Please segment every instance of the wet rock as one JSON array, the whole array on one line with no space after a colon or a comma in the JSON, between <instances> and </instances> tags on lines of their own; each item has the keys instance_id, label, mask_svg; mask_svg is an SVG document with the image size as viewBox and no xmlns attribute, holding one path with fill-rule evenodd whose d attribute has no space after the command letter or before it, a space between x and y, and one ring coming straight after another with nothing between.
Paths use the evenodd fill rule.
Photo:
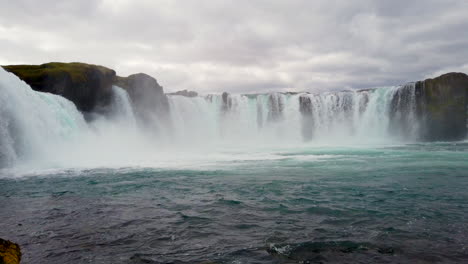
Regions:
<instances>
[{"instance_id":1,"label":"wet rock","mask_svg":"<svg viewBox=\"0 0 468 264\"><path fill-rule=\"evenodd\" d=\"M230 110L232 106L232 99L230 97L229 93L225 92L223 92L222 95L222 108L223 112L226 112Z\"/></svg>"},{"instance_id":2,"label":"wet rock","mask_svg":"<svg viewBox=\"0 0 468 264\"><path fill-rule=\"evenodd\" d=\"M276 93L269 95L268 103L269 107L268 117L268 121L273 122L278 121L282 119L282 115L284 108L284 103L280 94Z\"/></svg>"},{"instance_id":3,"label":"wet rock","mask_svg":"<svg viewBox=\"0 0 468 264\"><path fill-rule=\"evenodd\" d=\"M308 96L300 96L299 98L300 112L305 115L310 115L312 112L311 102L311 98Z\"/></svg>"},{"instance_id":4,"label":"wet rock","mask_svg":"<svg viewBox=\"0 0 468 264\"><path fill-rule=\"evenodd\" d=\"M21 253L19 245L10 241L6 240L4 240L0 238L0 264L19 264L21 259Z\"/></svg>"},{"instance_id":5,"label":"wet rock","mask_svg":"<svg viewBox=\"0 0 468 264\"><path fill-rule=\"evenodd\" d=\"M307 141L312 139L313 135L313 126L312 103L311 98L307 95L303 95L299 97L299 109L301 113L302 120L301 121L302 133L303 139Z\"/></svg>"}]
</instances>

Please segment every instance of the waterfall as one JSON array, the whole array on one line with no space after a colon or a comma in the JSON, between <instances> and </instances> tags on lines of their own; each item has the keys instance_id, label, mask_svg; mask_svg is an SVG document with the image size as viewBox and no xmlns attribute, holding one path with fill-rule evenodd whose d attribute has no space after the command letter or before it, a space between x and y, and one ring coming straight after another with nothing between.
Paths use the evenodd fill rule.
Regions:
<instances>
[{"instance_id":1,"label":"waterfall","mask_svg":"<svg viewBox=\"0 0 468 264\"><path fill-rule=\"evenodd\" d=\"M132 127L136 127L136 120L135 116L130 97L126 91L120 87L116 86L112 86L113 96L113 101L111 105L111 112L115 117L123 122L127 123L128 126Z\"/></svg>"},{"instance_id":2,"label":"waterfall","mask_svg":"<svg viewBox=\"0 0 468 264\"><path fill-rule=\"evenodd\" d=\"M49 155L54 146L65 142L75 136L77 132L86 127L86 123L82 115L76 108L74 104L61 96L33 91L27 84L21 81L14 75L5 71L0 68L0 162L0 166L10 166L21 160L27 160Z\"/></svg>"},{"instance_id":3,"label":"waterfall","mask_svg":"<svg viewBox=\"0 0 468 264\"><path fill-rule=\"evenodd\" d=\"M281 141L288 142L301 142L300 127L299 95L287 95L276 93L275 94L257 95L210 95L202 97L189 98L175 95L169 97L169 101L172 119L175 126L173 135L180 140L186 140L194 142L203 142L227 144L251 144L272 143Z\"/></svg>"},{"instance_id":4,"label":"waterfall","mask_svg":"<svg viewBox=\"0 0 468 264\"><path fill-rule=\"evenodd\" d=\"M126 91L119 87L113 86L113 101L107 116L97 115L92 118L92 122L87 122L72 102L60 96L34 91L25 83L12 74L7 72L0 68L0 168L29 164L33 169L41 166L51 167L97 166L120 162L127 160L127 154L146 153L143 149L149 145L145 134L139 131L131 102Z\"/></svg>"},{"instance_id":5,"label":"waterfall","mask_svg":"<svg viewBox=\"0 0 468 264\"><path fill-rule=\"evenodd\" d=\"M235 144L250 143L261 143L278 144L291 142L314 141L333 143L338 142L362 143L367 142L387 142L391 140L416 140L418 135L418 129L415 106L415 94L414 84L410 84L400 87L388 87L376 89L314 94L290 94L278 93L255 95L232 95L228 94L191 98L176 96L169 96L172 117L176 125L174 134L182 139L189 138L193 141L211 141L231 142Z\"/></svg>"},{"instance_id":6,"label":"waterfall","mask_svg":"<svg viewBox=\"0 0 468 264\"><path fill-rule=\"evenodd\" d=\"M304 138L308 139L323 140L351 140L359 142L372 141L405 140L415 140L418 136L416 114L416 107L415 89L414 84L410 84L400 87L389 87L376 89L333 93L311 94L302 95L300 99L301 105L301 111L303 115L303 129Z\"/></svg>"},{"instance_id":7,"label":"waterfall","mask_svg":"<svg viewBox=\"0 0 468 264\"><path fill-rule=\"evenodd\" d=\"M341 144L384 143L398 141L413 141L418 139L419 131L414 84L356 91L331 92L318 94L304 93L279 93L242 95L226 94L189 97L177 95L168 95L169 113L147 113L142 119L130 98L125 90L116 86L112 88L113 100L106 114L97 114L87 122L72 102L60 96L33 91L29 86L12 74L0 69L0 167L10 167L32 161L49 166L119 166L132 163L139 164L143 161L148 165L163 157L169 151L191 147L197 150L210 148L241 147L257 148L262 147L290 147L307 144Z\"/></svg>"}]
</instances>

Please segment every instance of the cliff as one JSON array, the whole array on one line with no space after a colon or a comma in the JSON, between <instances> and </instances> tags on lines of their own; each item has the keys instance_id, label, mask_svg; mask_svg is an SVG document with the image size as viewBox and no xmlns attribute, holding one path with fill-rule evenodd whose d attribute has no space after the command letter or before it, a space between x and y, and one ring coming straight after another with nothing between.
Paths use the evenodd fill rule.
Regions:
<instances>
[{"instance_id":1,"label":"cliff","mask_svg":"<svg viewBox=\"0 0 468 264\"><path fill-rule=\"evenodd\" d=\"M468 109L468 76L463 73L448 73L432 79L428 79L416 83L417 108L419 117L421 121L421 139L428 141L435 141L458 140L464 139L468 133L467 129Z\"/></svg>"},{"instance_id":2,"label":"cliff","mask_svg":"<svg viewBox=\"0 0 468 264\"><path fill-rule=\"evenodd\" d=\"M73 102L80 111L88 112L92 111L99 105L105 105L109 103L112 93L112 85L116 76L115 71L102 66L80 63L63 63L53 62L40 65L17 65L3 66L4 69L16 75L37 91L47 92L63 96Z\"/></svg>"}]
</instances>

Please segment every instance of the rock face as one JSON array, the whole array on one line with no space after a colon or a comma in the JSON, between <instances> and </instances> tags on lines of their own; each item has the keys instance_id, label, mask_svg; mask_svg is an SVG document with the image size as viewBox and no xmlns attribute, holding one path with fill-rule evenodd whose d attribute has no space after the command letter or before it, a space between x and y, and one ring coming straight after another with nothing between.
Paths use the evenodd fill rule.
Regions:
<instances>
[{"instance_id":1,"label":"rock face","mask_svg":"<svg viewBox=\"0 0 468 264\"><path fill-rule=\"evenodd\" d=\"M299 109L301 113L301 121L302 135L304 140L307 141L311 140L313 135L313 123L312 102L310 97L306 96L300 96L299 99Z\"/></svg>"},{"instance_id":2,"label":"rock face","mask_svg":"<svg viewBox=\"0 0 468 264\"><path fill-rule=\"evenodd\" d=\"M80 111L89 112L95 110L96 106L109 104L112 94L112 85L116 76L115 71L102 66L93 65L81 63L58 63L54 62L40 65L19 65L3 66L4 69L16 75L31 86L35 91L47 92L63 96L73 102Z\"/></svg>"},{"instance_id":3,"label":"rock face","mask_svg":"<svg viewBox=\"0 0 468 264\"><path fill-rule=\"evenodd\" d=\"M21 259L21 253L19 245L14 243L0 238L0 264L19 264Z\"/></svg>"},{"instance_id":4,"label":"rock face","mask_svg":"<svg viewBox=\"0 0 468 264\"><path fill-rule=\"evenodd\" d=\"M134 74L127 77L116 77L115 85L119 86L127 91L135 108L137 116L146 122L158 121L157 119L163 119L166 117L169 110L169 105L167 96L164 94L163 87L159 85L156 79L144 73L137 73L139 74Z\"/></svg>"},{"instance_id":5,"label":"rock face","mask_svg":"<svg viewBox=\"0 0 468 264\"><path fill-rule=\"evenodd\" d=\"M467 134L467 130L468 90L468 76L463 73L448 73L432 79L428 79L416 83L416 91L418 115L421 121L421 139L426 141L449 140L460 140L465 138Z\"/></svg>"},{"instance_id":6,"label":"rock face","mask_svg":"<svg viewBox=\"0 0 468 264\"><path fill-rule=\"evenodd\" d=\"M223 113L227 112L232 106L232 99L230 98L230 94L226 92L223 92L222 95L222 109Z\"/></svg>"},{"instance_id":7,"label":"rock face","mask_svg":"<svg viewBox=\"0 0 468 264\"><path fill-rule=\"evenodd\" d=\"M198 93L194 91L182 90L180 91L178 91L174 93L169 93L169 95L178 95L188 97L194 97L198 96Z\"/></svg>"},{"instance_id":8,"label":"rock face","mask_svg":"<svg viewBox=\"0 0 468 264\"><path fill-rule=\"evenodd\" d=\"M282 99L278 94L274 93L269 95L268 103L269 105L269 110L268 114L267 119L269 122L273 122L278 121L282 119L282 115L284 108L284 103Z\"/></svg>"}]
</instances>

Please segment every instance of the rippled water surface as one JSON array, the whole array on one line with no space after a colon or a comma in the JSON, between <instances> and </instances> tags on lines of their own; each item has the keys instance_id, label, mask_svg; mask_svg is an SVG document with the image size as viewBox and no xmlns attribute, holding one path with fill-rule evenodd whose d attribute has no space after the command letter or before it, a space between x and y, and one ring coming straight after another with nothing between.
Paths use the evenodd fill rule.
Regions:
<instances>
[{"instance_id":1,"label":"rippled water surface","mask_svg":"<svg viewBox=\"0 0 468 264\"><path fill-rule=\"evenodd\" d=\"M171 166L117 168L77 169L22 172L3 170L0 174L0 237L15 241L22 246L24 263L322 263L459 263L468 261L468 142L451 143L418 144L374 147L325 147L269 150L248 153L231 151L220 153L223 158L200 157L191 163L174 160Z\"/></svg>"}]
</instances>

